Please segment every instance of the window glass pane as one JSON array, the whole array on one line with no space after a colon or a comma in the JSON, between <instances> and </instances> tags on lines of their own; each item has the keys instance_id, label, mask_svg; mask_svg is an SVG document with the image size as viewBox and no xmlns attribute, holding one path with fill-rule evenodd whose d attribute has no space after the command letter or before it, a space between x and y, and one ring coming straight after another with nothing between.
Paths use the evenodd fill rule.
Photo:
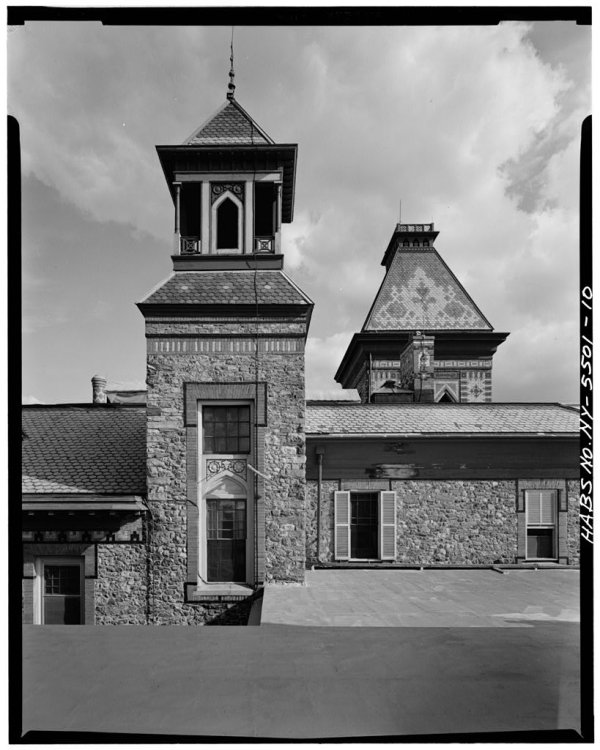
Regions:
<instances>
[{"instance_id":1,"label":"window glass pane","mask_svg":"<svg viewBox=\"0 0 600 750\"><path fill-rule=\"evenodd\" d=\"M237 453L250 451L250 406L211 406L203 408L203 449L205 453Z\"/></svg>"}]
</instances>

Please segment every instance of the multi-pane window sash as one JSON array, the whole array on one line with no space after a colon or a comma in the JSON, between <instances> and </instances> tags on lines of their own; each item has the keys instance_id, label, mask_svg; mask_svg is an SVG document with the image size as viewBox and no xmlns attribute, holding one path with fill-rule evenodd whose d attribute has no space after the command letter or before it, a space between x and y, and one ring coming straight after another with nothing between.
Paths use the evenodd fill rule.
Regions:
<instances>
[{"instance_id":1,"label":"multi-pane window sash","mask_svg":"<svg viewBox=\"0 0 600 750\"><path fill-rule=\"evenodd\" d=\"M526 493L526 500L527 522L528 526L550 526L555 524L556 518L557 495L556 490L528 490Z\"/></svg>"},{"instance_id":2,"label":"multi-pane window sash","mask_svg":"<svg viewBox=\"0 0 600 750\"><path fill-rule=\"evenodd\" d=\"M246 500L207 499L208 529L208 540L225 539L245 539L246 535Z\"/></svg>"},{"instance_id":3,"label":"multi-pane window sash","mask_svg":"<svg viewBox=\"0 0 600 750\"><path fill-rule=\"evenodd\" d=\"M203 411L203 453L208 454L237 454L250 452L250 406L204 406Z\"/></svg>"},{"instance_id":4,"label":"multi-pane window sash","mask_svg":"<svg viewBox=\"0 0 600 750\"><path fill-rule=\"evenodd\" d=\"M44 568L44 593L48 595L50 594L65 595L79 595L80 591L80 567L72 565L67 566L63 565L46 565Z\"/></svg>"}]
</instances>

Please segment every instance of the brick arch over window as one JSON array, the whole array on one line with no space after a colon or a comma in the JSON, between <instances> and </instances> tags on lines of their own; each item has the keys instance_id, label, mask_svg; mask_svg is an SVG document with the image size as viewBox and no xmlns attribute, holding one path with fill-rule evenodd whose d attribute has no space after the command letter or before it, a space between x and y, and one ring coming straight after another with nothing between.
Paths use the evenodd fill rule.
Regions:
<instances>
[{"instance_id":1,"label":"brick arch over window","mask_svg":"<svg viewBox=\"0 0 600 750\"><path fill-rule=\"evenodd\" d=\"M212 251L218 253L243 253L243 203L230 191L225 191L213 204L211 210L212 242Z\"/></svg>"}]
</instances>

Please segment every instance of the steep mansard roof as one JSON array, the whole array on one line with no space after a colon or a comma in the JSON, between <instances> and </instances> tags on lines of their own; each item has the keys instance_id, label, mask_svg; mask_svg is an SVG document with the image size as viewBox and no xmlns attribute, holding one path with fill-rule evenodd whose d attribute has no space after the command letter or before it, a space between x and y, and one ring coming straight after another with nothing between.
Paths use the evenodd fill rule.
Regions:
<instances>
[{"instance_id":1,"label":"steep mansard roof","mask_svg":"<svg viewBox=\"0 0 600 750\"><path fill-rule=\"evenodd\" d=\"M438 434L458 436L467 434L508 435L577 435L579 431L579 414L577 409L556 404L516 403L462 404L364 404L348 402L307 402L305 427L307 436L338 435L348 437L355 435L413 435L434 436Z\"/></svg>"},{"instance_id":2,"label":"steep mansard roof","mask_svg":"<svg viewBox=\"0 0 600 750\"><path fill-rule=\"evenodd\" d=\"M493 330L491 326L434 248L428 247L397 247L372 307L363 326L363 331L410 330Z\"/></svg>"},{"instance_id":3,"label":"steep mansard roof","mask_svg":"<svg viewBox=\"0 0 600 750\"><path fill-rule=\"evenodd\" d=\"M312 305L311 300L280 270L262 270L257 274L252 270L216 271L179 271L174 273L156 289L151 292L138 304L180 304L211 305L219 304L234 305Z\"/></svg>"},{"instance_id":4,"label":"steep mansard roof","mask_svg":"<svg viewBox=\"0 0 600 750\"><path fill-rule=\"evenodd\" d=\"M185 141L184 145L219 145L223 144L242 145L274 144L273 139L265 133L235 99L226 102Z\"/></svg>"},{"instance_id":5,"label":"steep mansard roof","mask_svg":"<svg viewBox=\"0 0 600 750\"><path fill-rule=\"evenodd\" d=\"M22 424L22 488L24 493L115 494L146 494L146 407L89 405L35 406L23 407Z\"/></svg>"}]
</instances>

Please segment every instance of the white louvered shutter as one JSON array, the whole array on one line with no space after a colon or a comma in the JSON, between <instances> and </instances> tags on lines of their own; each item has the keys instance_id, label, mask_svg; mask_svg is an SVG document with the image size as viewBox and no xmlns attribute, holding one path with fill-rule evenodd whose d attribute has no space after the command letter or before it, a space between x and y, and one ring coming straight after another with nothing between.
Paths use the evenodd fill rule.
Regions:
<instances>
[{"instance_id":1,"label":"white louvered shutter","mask_svg":"<svg viewBox=\"0 0 600 750\"><path fill-rule=\"evenodd\" d=\"M379 522L380 540L379 545L380 559L385 560L394 560L396 557L396 493L393 491L382 491L380 494L379 508L380 512Z\"/></svg>"},{"instance_id":2,"label":"white louvered shutter","mask_svg":"<svg viewBox=\"0 0 600 750\"><path fill-rule=\"evenodd\" d=\"M348 560L350 557L350 491L335 491L334 496L334 556L336 560Z\"/></svg>"},{"instance_id":3,"label":"white louvered shutter","mask_svg":"<svg viewBox=\"0 0 600 750\"><path fill-rule=\"evenodd\" d=\"M543 491L537 490L535 491L527 491L527 524L532 526L541 525L555 525L555 520L556 495L555 491L549 490Z\"/></svg>"}]
</instances>

